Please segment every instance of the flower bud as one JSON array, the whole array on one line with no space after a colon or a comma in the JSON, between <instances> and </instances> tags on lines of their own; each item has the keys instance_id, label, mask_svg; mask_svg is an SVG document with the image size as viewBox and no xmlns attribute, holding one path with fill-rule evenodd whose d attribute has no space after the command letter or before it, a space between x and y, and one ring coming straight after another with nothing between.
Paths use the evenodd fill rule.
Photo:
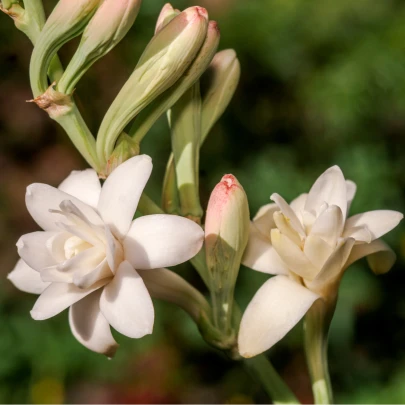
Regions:
<instances>
[{"instance_id":1,"label":"flower bud","mask_svg":"<svg viewBox=\"0 0 405 405\"><path fill-rule=\"evenodd\" d=\"M133 73L121 90L107 112L101 125L97 139L97 149L100 159L105 161L109 158L117 138L122 132L127 124L144 108L179 79L194 59L201 47L206 37L208 22L206 12L199 7L191 7L182 12L154 36L142 55Z\"/></svg>"},{"instance_id":2,"label":"flower bud","mask_svg":"<svg viewBox=\"0 0 405 405\"><path fill-rule=\"evenodd\" d=\"M57 86L59 91L70 95L77 83L86 71L99 59L106 54L120 42L127 33L133 24L138 14L141 4L141 0L106 0L98 9L83 32L82 38L79 46L60 81Z\"/></svg>"},{"instance_id":3,"label":"flower bud","mask_svg":"<svg viewBox=\"0 0 405 405\"><path fill-rule=\"evenodd\" d=\"M32 90L35 98L46 91L48 87L47 76L47 72L52 58L65 43L77 36L83 31L86 25L103 0L60 0L46 22L36 42L31 59L30 68L30 78Z\"/></svg>"},{"instance_id":4,"label":"flower bud","mask_svg":"<svg viewBox=\"0 0 405 405\"><path fill-rule=\"evenodd\" d=\"M217 53L213 59L208 69L203 75L201 79L201 89L203 98L202 113L202 136L201 143L203 143L212 127L224 112L231 100L238 84L240 76L240 64L235 51L231 49L227 49Z\"/></svg>"},{"instance_id":5,"label":"flower bud","mask_svg":"<svg viewBox=\"0 0 405 405\"><path fill-rule=\"evenodd\" d=\"M246 194L243 188L233 175L229 174L223 177L221 181L213 190L208 205L205 226L205 238L206 260L211 279L210 289L212 294L214 310L214 319L218 327L226 333L230 327L233 293L243 253L247 245L250 224L248 203Z\"/></svg>"},{"instance_id":6,"label":"flower bud","mask_svg":"<svg viewBox=\"0 0 405 405\"><path fill-rule=\"evenodd\" d=\"M174 18L179 14L180 14L180 10L176 9L174 9L170 3L166 3L163 7L157 21L155 29L155 34L157 34L162 29Z\"/></svg>"}]
</instances>

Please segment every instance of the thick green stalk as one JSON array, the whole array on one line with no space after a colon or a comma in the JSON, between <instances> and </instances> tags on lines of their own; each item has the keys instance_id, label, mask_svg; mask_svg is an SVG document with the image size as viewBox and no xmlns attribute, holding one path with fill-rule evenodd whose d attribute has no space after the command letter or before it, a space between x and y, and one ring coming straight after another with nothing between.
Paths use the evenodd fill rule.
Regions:
<instances>
[{"instance_id":1,"label":"thick green stalk","mask_svg":"<svg viewBox=\"0 0 405 405\"><path fill-rule=\"evenodd\" d=\"M322 300L317 300L306 314L304 326L306 356L311 379L315 404L329 404L333 403L333 396L331 383L329 374L327 353L328 343L328 333L334 310L335 303L329 305Z\"/></svg>"}]
</instances>

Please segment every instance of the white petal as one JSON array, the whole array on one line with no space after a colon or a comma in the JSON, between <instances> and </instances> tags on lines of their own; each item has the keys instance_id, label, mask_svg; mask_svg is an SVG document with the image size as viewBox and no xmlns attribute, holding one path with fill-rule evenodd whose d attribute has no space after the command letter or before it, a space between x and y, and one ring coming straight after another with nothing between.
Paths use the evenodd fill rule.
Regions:
<instances>
[{"instance_id":1,"label":"white petal","mask_svg":"<svg viewBox=\"0 0 405 405\"><path fill-rule=\"evenodd\" d=\"M66 232L60 232L53 234L55 235L48 239L46 243L46 247L50 253L57 263L64 261L66 259L65 244L68 239L72 237L72 235Z\"/></svg>"},{"instance_id":2,"label":"white petal","mask_svg":"<svg viewBox=\"0 0 405 405\"><path fill-rule=\"evenodd\" d=\"M306 283L308 287L315 291L322 288L329 283L334 281L336 278L341 276L346 262L354 245L355 241L353 238L349 238L341 240L337 248L329 258L324 265L322 269L314 280Z\"/></svg>"},{"instance_id":3,"label":"white petal","mask_svg":"<svg viewBox=\"0 0 405 405\"><path fill-rule=\"evenodd\" d=\"M46 232L38 231L21 236L16 245L20 256L30 267L38 271L46 267L56 264L56 261L47 248L46 244L49 239L55 236L56 232Z\"/></svg>"},{"instance_id":4,"label":"white petal","mask_svg":"<svg viewBox=\"0 0 405 405\"><path fill-rule=\"evenodd\" d=\"M335 247L338 239L342 235L344 224L344 218L341 210L337 205L333 205L329 207L322 213L319 216L315 221L311 229L310 235L319 236L332 247Z\"/></svg>"},{"instance_id":5,"label":"white petal","mask_svg":"<svg viewBox=\"0 0 405 405\"><path fill-rule=\"evenodd\" d=\"M26 198L26 202L27 208L32 217L41 228L47 231L60 231L60 229L56 223L65 220L64 216L60 214L50 212L50 210L59 210L62 201L70 201L77 206L90 222L97 225L103 225L100 217L93 208L74 197L55 188L45 184L40 184L36 183L27 187Z\"/></svg>"},{"instance_id":6,"label":"white petal","mask_svg":"<svg viewBox=\"0 0 405 405\"><path fill-rule=\"evenodd\" d=\"M351 205L356 193L357 188L356 184L352 181L350 180L346 180L346 184L347 202L347 212L349 212Z\"/></svg>"},{"instance_id":7,"label":"white petal","mask_svg":"<svg viewBox=\"0 0 405 405\"><path fill-rule=\"evenodd\" d=\"M69 312L69 323L73 334L78 341L87 348L95 352L103 354L110 358L113 357L119 345L116 342L111 334L110 325L102 314L99 305L101 290L98 290L71 306Z\"/></svg>"},{"instance_id":8,"label":"white petal","mask_svg":"<svg viewBox=\"0 0 405 405\"><path fill-rule=\"evenodd\" d=\"M259 354L270 348L287 334L300 320L319 296L301 285L284 276L279 275L272 278L264 283L253 298L243 315L240 327L238 339L239 351L242 356L248 358Z\"/></svg>"},{"instance_id":9,"label":"white petal","mask_svg":"<svg viewBox=\"0 0 405 405\"><path fill-rule=\"evenodd\" d=\"M87 169L82 171L72 171L70 175L59 185L58 189L77 198L92 207L97 209L98 202L100 197L101 187L99 179L97 174L95 170L91 169Z\"/></svg>"},{"instance_id":10,"label":"white petal","mask_svg":"<svg viewBox=\"0 0 405 405\"><path fill-rule=\"evenodd\" d=\"M105 227L106 245L106 255L109 266L112 272L115 273L116 269L117 269L119 264L123 261L123 249L121 244L115 239L110 230L108 226Z\"/></svg>"},{"instance_id":11,"label":"white petal","mask_svg":"<svg viewBox=\"0 0 405 405\"><path fill-rule=\"evenodd\" d=\"M44 320L53 317L94 291L103 286L108 282L108 278L99 282L91 288L84 290L85 289L80 289L72 284L62 283L53 283L40 295L31 311L32 318L36 320Z\"/></svg>"},{"instance_id":12,"label":"white petal","mask_svg":"<svg viewBox=\"0 0 405 405\"><path fill-rule=\"evenodd\" d=\"M16 287L22 291L29 293L36 294L41 294L49 285L49 283L43 282L38 271L35 270L30 267L21 259L19 259L14 269L9 273L7 277L14 285Z\"/></svg>"},{"instance_id":13,"label":"white petal","mask_svg":"<svg viewBox=\"0 0 405 405\"><path fill-rule=\"evenodd\" d=\"M104 259L99 265L92 270L83 272L84 271L78 271L73 274L72 282L78 287L82 289L86 289L92 286L97 282L105 278L112 277L113 274L110 268L106 259Z\"/></svg>"},{"instance_id":14,"label":"white petal","mask_svg":"<svg viewBox=\"0 0 405 405\"><path fill-rule=\"evenodd\" d=\"M147 269L173 266L184 262L195 256L200 250L202 246L204 238L204 232L201 227L192 221L179 216L162 214L141 217L134 220L128 233L124 240L124 254L126 259L137 269Z\"/></svg>"},{"instance_id":15,"label":"white petal","mask_svg":"<svg viewBox=\"0 0 405 405\"><path fill-rule=\"evenodd\" d=\"M242 261L244 265L254 270L270 274L288 274L288 269L271 244L270 233L268 238L265 238L257 229L254 224L251 224L250 229L250 233L248 242Z\"/></svg>"},{"instance_id":16,"label":"white petal","mask_svg":"<svg viewBox=\"0 0 405 405\"><path fill-rule=\"evenodd\" d=\"M253 219L253 222L256 227L265 237L270 238L270 233L271 229L276 228L273 217L274 212L281 210L276 203L271 203L261 207Z\"/></svg>"},{"instance_id":17,"label":"white petal","mask_svg":"<svg viewBox=\"0 0 405 405\"><path fill-rule=\"evenodd\" d=\"M293 242L289 238L284 235L277 229L272 229L271 236L272 244L274 248L282 260L287 266L290 270L302 277L309 280L313 279L319 271L311 262L305 255L301 249Z\"/></svg>"},{"instance_id":18,"label":"white petal","mask_svg":"<svg viewBox=\"0 0 405 405\"><path fill-rule=\"evenodd\" d=\"M132 266L127 261L123 261L120 265L112 281L104 289L101 295L100 302L100 308L102 313L113 328L125 335L132 338L139 338L152 333L154 320L154 310L151 298L142 279Z\"/></svg>"},{"instance_id":19,"label":"white petal","mask_svg":"<svg viewBox=\"0 0 405 405\"><path fill-rule=\"evenodd\" d=\"M301 246L301 238L291 225L291 221L287 220L283 213L280 211L276 211L273 216L276 226L280 231L282 233L286 236L298 246Z\"/></svg>"},{"instance_id":20,"label":"white petal","mask_svg":"<svg viewBox=\"0 0 405 405\"><path fill-rule=\"evenodd\" d=\"M372 235L370 231L366 225L362 225L364 226L357 226L349 228L348 229L344 231L342 236L345 238L350 237L356 240L356 242L363 243L363 242L368 243L370 243L373 239Z\"/></svg>"},{"instance_id":21,"label":"white petal","mask_svg":"<svg viewBox=\"0 0 405 405\"><path fill-rule=\"evenodd\" d=\"M345 229L345 234L351 232L350 228L366 225L371 233L373 240L379 238L390 231L397 226L403 217L402 213L396 211L386 210L375 210L356 215L353 216L347 219Z\"/></svg>"},{"instance_id":22,"label":"white petal","mask_svg":"<svg viewBox=\"0 0 405 405\"><path fill-rule=\"evenodd\" d=\"M291 225L295 230L297 232L302 236L305 236L305 232L303 228L302 224L296 215L294 211L288 204L279 194L275 193L273 193L270 198L273 201L278 205L281 211L284 215L288 221L290 221Z\"/></svg>"},{"instance_id":23,"label":"white petal","mask_svg":"<svg viewBox=\"0 0 405 405\"><path fill-rule=\"evenodd\" d=\"M310 235L305 239L304 253L308 258L312 262L316 268L320 270L333 252L335 248L333 248L320 237L315 235Z\"/></svg>"},{"instance_id":24,"label":"white petal","mask_svg":"<svg viewBox=\"0 0 405 405\"><path fill-rule=\"evenodd\" d=\"M304 193L299 196L290 202L290 206L294 211L302 224L303 222L303 213L308 194L309 193Z\"/></svg>"},{"instance_id":25,"label":"white petal","mask_svg":"<svg viewBox=\"0 0 405 405\"><path fill-rule=\"evenodd\" d=\"M383 274L389 271L395 262L396 258L396 254L392 250L386 243L379 239L377 239L372 242L368 244L363 244L355 245L352 250L350 256L345 264L345 268L349 267L353 263L358 260L366 256L370 267L374 273L378 275Z\"/></svg>"},{"instance_id":26,"label":"white petal","mask_svg":"<svg viewBox=\"0 0 405 405\"><path fill-rule=\"evenodd\" d=\"M102 188L98 209L103 219L117 236L125 236L130 226L143 190L150 176L152 169L152 162L150 157L146 155L140 155L132 158L117 167L107 179Z\"/></svg>"},{"instance_id":27,"label":"white petal","mask_svg":"<svg viewBox=\"0 0 405 405\"><path fill-rule=\"evenodd\" d=\"M318 214L321 205L325 202L331 205L337 205L341 210L344 218L346 218L347 206L347 200L346 183L341 169L337 166L333 166L324 172L316 181L309 192L305 206L305 210L313 213L314 214Z\"/></svg>"}]
</instances>

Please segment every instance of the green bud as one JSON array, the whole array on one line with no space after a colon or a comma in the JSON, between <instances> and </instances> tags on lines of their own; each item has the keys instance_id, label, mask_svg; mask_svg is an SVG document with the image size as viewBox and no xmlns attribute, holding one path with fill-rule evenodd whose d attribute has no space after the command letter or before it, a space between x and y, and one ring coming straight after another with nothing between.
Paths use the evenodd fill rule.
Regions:
<instances>
[{"instance_id":1,"label":"green bud","mask_svg":"<svg viewBox=\"0 0 405 405\"><path fill-rule=\"evenodd\" d=\"M52 12L45 24L36 42L31 59L30 68L30 78L31 86L34 96L37 97L45 92L48 87L47 76L47 72L52 59L59 49L66 43L73 38L81 34L90 19L102 1L103 0L60 0Z\"/></svg>"},{"instance_id":2,"label":"green bud","mask_svg":"<svg viewBox=\"0 0 405 405\"><path fill-rule=\"evenodd\" d=\"M233 293L243 253L247 245L250 223L248 201L244 189L233 175L229 174L224 176L214 189L210 198L207 210L205 226L205 244L207 265L211 280L210 287L213 302L214 316L214 321L217 327L225 333L229 333L232 315Z\"/></svg>"},{"instance_id":3,"label":"green bud","mask_svg":"<svg viewBox=\"0 0 405 405\"><path fill-rule=\"evenodd\" d=\"M138 144L130 137L124 133L118 138L117 145L107 162L104 173L99 174L101 178L105 178L109 176L113 170L125 161L134 156L139 155L140 149Z\"/></svg>"},{"instance_id":4,"label":"green bud","mask_svg":"<svg viewBox=\"0 0 405 405\"><path fill-rule=\"evenodd\" d=\"M154 36L142 55L133 73L121 90L106 114L100 128L97 139L97 150L100 160L106 161L112 152L117 138L122 132L127 124L143 109L158 96L175 83L185 71L194 59L201 47L206 36L208 23L206 11L199 7L191 7L181 13L176 17L165 27Z\"/></svg>"},{"instance_id":5,"label":"green bud","mask_svg":"<svg viewBox=\"0 0 405 405\"><path fill-rule=\"evenodd\" d=\"M157 21L155 28L155 34L159 32L160 31L174 18L178 15L180 14L180 10L175 9L170 5L172 4L167 3L162 9Z\"/></svg>"},{"instance_id":6,"label":"green bud","mask_svg":"<svg viewBox=\"0 0 405 405\"><path fill-rule=\"evenodd\" d=\"M176 83L163 93L140 112L130 130L128 134L140 142L160 116L172 107L184 93L188 89L196 82L208 67L214 56L220 40L220 34L216 21L210 21L208 27L206 39L198 54L190 66L183 75Z\"/></svg>"},{"instance_id":7,"label":"green bud","mask_svg":"<svg viewBox=\"0 0 405 405\"><path fill-rule=\"evenodd\" d=\"M172 146L177 186L180 204L180 211L181 215L189 218L199 223L203 213L200 203L199 192L199 149L201 133L201 99L199 85L198 81L179 99L169 112Z\"/></svg>"},{"instance_id":8,"label":"green bud","mask_svg":"<svg viewBox=\"0 0 405 405\"><path fill-rule=\"evenodd\" d=\"M217 53L213 59L209 67L201 79L201 90L203 95L202 118L202 134L201 143L203 143L212 127L221 116L229 104L232 98L238 84L240 76L240 64L235 51L231 49L227 49Z\"/></svg>"},{"instance_id":9,"label":"green bud","mask_svg":"<svg viewBox=\"0 0 405 405\"><path fill-rule=\"evenodd\" d=\"M177 183L175 167L174 162L174 157L172 152L168 161L164 177L162 192L162 207L165 213L180 215L180 203L179 196L177 190Z\"/></svg>"},{"instance_id":10,"label":"green bud","mask_svg":"<svg viewBox=\"0 0 405 405\"><path fill-rule=\"evenodd\" d=\"M138 14L141 4L141 0L105 0L96 12L83 32L82 38L78 48L61 79L57 85L58 90L66 94L70 94L74 89L78 81L93 64L117 45L127 33L133 24Z\"/></svg>"}]
</instances>

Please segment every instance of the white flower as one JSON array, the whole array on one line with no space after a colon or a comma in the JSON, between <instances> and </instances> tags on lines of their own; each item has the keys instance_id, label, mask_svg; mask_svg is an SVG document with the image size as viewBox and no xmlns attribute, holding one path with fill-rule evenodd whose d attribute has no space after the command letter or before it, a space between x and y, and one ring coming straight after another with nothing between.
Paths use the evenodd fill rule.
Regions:
<instances>
[{"instance_id":1,"label":"white flower","mask_svg":"<svg viewBox=\"0 0 405 405\"><path fill-rule=\"evenodd\" d=\"M315 301L320 298L331 303L336 298L338 286L345 269L356 260L368 256L369 265L376 274L386 273L392 266L396 257L393 251L379 238L397 226L403 216L400 212L386 210L372 211L346 218L356 190L355 183L346 181L339 167L335 166L330 168L319 177L308 194L303 194L288 204L279 194L272 194L271 199L276 203L263 206L253 220L248 245L242 262L247 266L258 271L276 275L265 283L257 292L245 311L241 322L239 336L239 351L243 357L252 357L270 348L298 323Z\"/></svg>"},{"instance_id":2,"label":"white flower","mask_svg":"<svg viewBox=\"0 0 405 405\"><path fill-rule=\"evenodd\" d=\"M21 258L9 277L16 287L30 293L41 294L30 313L35 320L49 319L70 306L69 319L73 334L81 343L93 351L112 356L118 346L111 333L110 326L126 336L139 338L153 331L154 311L151 299L143 281L135 269L144 270L176 265L188 260L198 253L203 243L204 233L200 226L187 219L172 215L151 215L133 219L139 199L152 170L152 163L150 157L144 155L131 158L114 170L101 188L96 172L91 169L72 173L57 189L44 184L32 184L27 188L26 205L32 217L44 231L30 233L21 237L17 244L19 254Z\"/></svg>"}]
</instances>

